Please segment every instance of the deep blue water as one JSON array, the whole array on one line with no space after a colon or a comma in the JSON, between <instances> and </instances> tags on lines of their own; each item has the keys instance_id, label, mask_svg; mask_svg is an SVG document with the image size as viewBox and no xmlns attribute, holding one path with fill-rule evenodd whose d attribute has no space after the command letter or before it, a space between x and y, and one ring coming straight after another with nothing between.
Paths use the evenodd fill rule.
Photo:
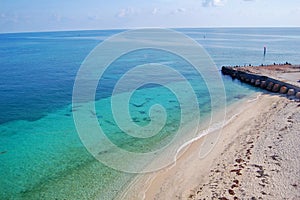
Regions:
<instances>
[{"instance_id":1,"label":"deep blue water","mask_svg":"<svg viewBox=\"0 0 300 200\"><path fill-rule=\"evenodd\" d=\"M0 34L0 160L1 164L0 177L0 199L52 199L56 198L77 199L84 197L93 198L97 197L112 198L130 179L132 175L113 170L96 161L84 148L76 132L72 116L72 96L74 80L80 65L93 48L105 39L124 30L100 30L98 31L83 31ZM167 124L172 126L170 130L166 127L158 136L146 141L136 140L123 134L116 125L110 112L109 101L113 87L122 74L136 65L151 62L166 63L177 70L189 79L196 93L203 116L210 116L210 98L207 94L207 89L202 77L195 76L188 63L167 52L160 52L152 50L141 50L122 57L114 62L107 70L104 77L100 82L105 86L97 89L96 100L97 118L106 131L111 140L128 150L135 151L145 151L151 148L160 141L168 141L171 136L165 133L177 128L180 112L180 108L171 92L156 85L148 85L140 90L144 99L136 98L141 102L148 100L144 107L134 101L130 106L134 122L141 125L149 124L148 110L155 102L164 105L168 112ZM201 44L210 55L219 69L224 65L255 65L273 63L283 63L287 61L294 64L300 63L300 28L218 28L214 29L198 28L196 29L176 29L178 31L188 35ZM238 84L227 77L223 77L228 104L235 101L242 97L253 94L256 90L250 86ZM267 56L263 58L263 46L267 46Z\"/></svg>"},{"instance_id":2,"label":"deep blue water","mask_svg":"<svg viewBox=\"0 0 300 200\"><path fill-rule=\"evenodd\" d=\"M0 113L0 123L7 122L13 120L35 120L58 108L70 104L74 79L78 69L84 59L95 46L104 39L123 30L114 30L112 31L86 31L64 32L28 33L0 34L0 40L1 44L0 51L1 74L0 85ZM262 28L254 29L223 28L221 29L177 29L199 42L209 53L218 67L225 65L257 65L263 63L282 63L287 61L293 63L299 63L300 61L298 48L300 44L299 28ZM265 61L263 61L262 52L263 46L267 46L267 56Z\"/></svg>"}]
</instances>

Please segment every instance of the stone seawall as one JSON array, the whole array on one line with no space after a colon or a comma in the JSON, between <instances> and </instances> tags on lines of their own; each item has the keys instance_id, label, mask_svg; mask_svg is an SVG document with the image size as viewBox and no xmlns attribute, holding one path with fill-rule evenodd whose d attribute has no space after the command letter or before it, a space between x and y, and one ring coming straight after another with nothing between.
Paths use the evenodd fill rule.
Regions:
<instances>
[{"instance_id":1,"label":"stone seawall","mask_svg":"<svg viewBox=\"0 0 300 200\"><path fill-rule=\"evenodd\" d=\"M238 70L238 67L222 67L222 74L226 75L230 75L233 79L237 79L241 81L242 82L247 83L260 88L276 93L285 94L289 97L295 97L300 100L300 87L291 84L265 76L256 74L254 74Z\"/></svg>"}]
</instances>

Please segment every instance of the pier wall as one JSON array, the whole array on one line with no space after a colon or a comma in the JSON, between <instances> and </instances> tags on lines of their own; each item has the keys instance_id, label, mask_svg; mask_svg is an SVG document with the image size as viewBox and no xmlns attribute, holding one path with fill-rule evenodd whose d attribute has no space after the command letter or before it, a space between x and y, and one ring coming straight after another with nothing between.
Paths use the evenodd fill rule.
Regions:
<instances>
[{"instance_id":1,"label":"pier wall","mask_svg":"<svg viewBox=\"0 0 300 200\"><path fill-rule=\"evenodd\" d=\"M295 97L299 99L300 99L300 87L278 80L265 76L249 73L243 71L239 71L238 68L230 67L222 67L222 74L231 76L233 79L237 79L241 81L242 82L250 84L256 87L259 87L268 91L276 93L285 94L289 97Z\"/></svg>"}]
</instances>

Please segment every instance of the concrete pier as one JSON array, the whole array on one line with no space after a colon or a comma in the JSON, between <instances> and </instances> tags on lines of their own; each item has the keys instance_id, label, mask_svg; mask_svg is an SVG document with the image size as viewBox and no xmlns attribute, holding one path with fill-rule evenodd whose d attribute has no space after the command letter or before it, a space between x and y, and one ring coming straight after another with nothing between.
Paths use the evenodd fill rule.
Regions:
<instances>
[{"instance_id":1,"label":"concrete pier","mask_svg":"<svg viewBox=\"0 0 300 200\"><path fill-rule=\"evenodd\" d=\"M233 79L237 79L241 81L242 82L247 83L256 87L259 87L268 91L276 93L285 94L289 97L300 99L300 88L297 83L294 84L290 82L277 79L273 77L268 77L268 73L264 73L264 69L259 72L261 74L255 73L251 73L251 71L257 72L260 66L254 67L227 67L223 66L222 68L222 72L224 75L228 75L232 77ZM296 68L295 73L298 73ZM299 67L299 71L300 73L300 69ZM292 73L294 72L290 72L288 73ZM256 70L251 70L254 69Z\"/></svg>"}]
</instances>

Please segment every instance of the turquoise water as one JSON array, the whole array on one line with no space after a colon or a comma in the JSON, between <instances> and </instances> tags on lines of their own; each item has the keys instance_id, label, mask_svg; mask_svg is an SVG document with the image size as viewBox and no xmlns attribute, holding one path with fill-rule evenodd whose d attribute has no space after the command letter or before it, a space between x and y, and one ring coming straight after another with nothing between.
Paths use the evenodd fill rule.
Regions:
<instances>
[{"instance_id":1,"label":"turquoise water","mask_svg":"<svg viewBox=\"0 0 300 200\"><path fill-rule=\"evenodd\" d=\"M110 199L117 195L134 175L114 170L102 164L93 158L81 143L74 124L72 112L76 112L76 108L72 107L72 91L76 74L82 62L92 49L103 40L122 30L108 30L104 31L88 31L33 33L0 34L0 62L1 66L0 93L0 199L89 199L93 198ZM130 151L147 152L164 145L174 138L172 134L177 128L181 109L174 95L168 90L162 86L151 84L139 89L134 95L129 106L133 122L144 127L150 122L149 113L149 108L153 105L158 103L164 106L168 114L166 124L159 134L149 139L143 140L129 137L120 130L113 119L110 106L110 99L113 87L122 74L137 65L150 62L162 63L172 67L187 77L196 92L202 119L209 117L211 113L210 98L205 84L202 77L196 76L190 65L183 60L169 53L151 50L140 50L120 58L111 65L100 82L105 87L98 87L96 95L96 113L91 113L91 117L96 117L110 139L119 146ZM300 53L297 49L300 44L300 28L289 28L229 29L177 29L193 38L205 48L219 68L223 65L242 65L268 63L282 63L287 61L293 63L300 63ZM227 77L223 77L226 93L227 102L232 103L257 91L253 88L234 81ZM263 46L267 46L267 55L263 60ZM170 84L180 84L175 81Z\"/></svg>"}]
</instances>

